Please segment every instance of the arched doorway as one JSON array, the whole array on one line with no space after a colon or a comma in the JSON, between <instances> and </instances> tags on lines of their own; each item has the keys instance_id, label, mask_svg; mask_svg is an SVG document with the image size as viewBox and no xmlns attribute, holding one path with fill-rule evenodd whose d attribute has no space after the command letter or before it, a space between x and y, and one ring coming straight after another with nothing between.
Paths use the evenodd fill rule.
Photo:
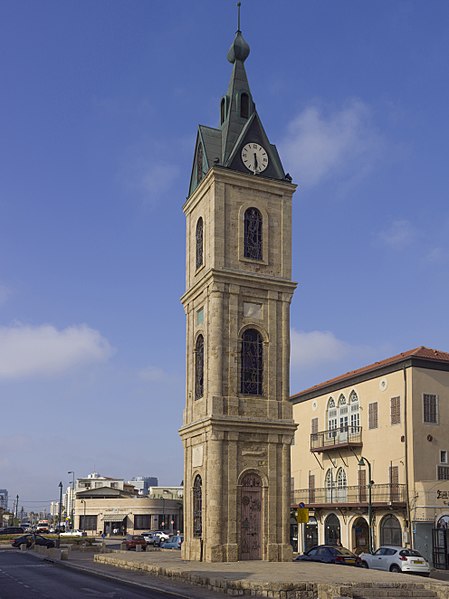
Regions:
<instances>
[{"instance_id":1,"label":"arched doorway","mask_svg":"<svg viewBox=\"0 0 449 599\"><path fill-rule=\"evenodd\" d=\"M242 481L241 496L241 527L240 560L257 560L261 559L261 520L262 498L262 486L260 477L256 473L246 474Z\"/></svg>"},{"instance_id":2,"label":"arched doorway","mask_svg":"<svg viewBox=\"0 0 449 599\"><path fill-rule=\"evenodd\" d=\"M337 545L340 541L340 525L338 517L334 514L329 514L326 519L324 524L325 532L325 544L330 545Z\"/></svg>"},{"instance_id":3,"label":"arched doorway","mask_svg":"<svg viewBox=\"0 0 449 599\"><path fill-rule=\"evenodd\" d=\"M354 522L352 528L352 538L353 548L354 552L358 554L362 552L369 552L369 529L367 521L362 517L358 517Z\"/></svg>"},{"instance_id":4,"label":"arched doorway","mask_svg":"<svg viewBox=\"0 0 449 599\"><path fill-rule=\"evenodd\" d=\"M304 551L306 551L318 544L318 524L316 518L310 515L308 523L304 527Z\"/></svg>"},{"instance_id":5,"label":"arched doorway","mask_svg":"<svg viewBox=\"0 0 449 599\"><path fill-rule=\"evenodd\" d=\"M380 526L380 545L387 545L402 546L402 531L401 526L398 519L393 515L386 515L382 520Z\"/></svg>"}]
</instances>

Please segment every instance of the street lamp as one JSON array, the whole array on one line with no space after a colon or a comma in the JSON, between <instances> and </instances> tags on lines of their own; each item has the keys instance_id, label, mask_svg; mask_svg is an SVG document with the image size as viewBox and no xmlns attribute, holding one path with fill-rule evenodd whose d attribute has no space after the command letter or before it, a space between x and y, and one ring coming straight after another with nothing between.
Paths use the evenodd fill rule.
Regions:
<instances>
[{"instance_id":1,"label":"street lamp","mask_svg":"<svg viewBox=\"0 0 449 599\"><path fill-rule=\"evenodd\" d=\"M58 533L57 546L59 549L60 545L60 537L61 527L62 507L62 493L63 485L61 481L59 484L59 489L60 493L59 498L58 519Z\"/></svg>"},{"instance_id":2,"label":"street lamp","mask_svg":"<svg viewBox=\"0 0 449 599\"><path fill-rule=\"evenodd\" d=\"M70 520L71 528L73 531L74 527L74 507L75 487L75 472L73 471L68 471L68 474L72 474L72 484L71 505L71 513Z\"/></svg>"},{"instance_id":3,"label":"street lamp","mask_svg":"<svg viewBox=\"0 0 449 599\"><path fill-rule=\"evenodd\" d=\"M359 466L362 467L368 466L368 529L369 537L368 544L369 552L372 553L373 549L372 518L372 495L371 464L369 460L362 455L358 463Z\"/></svg>"},{"instance_id":4,"label":"street lamp","mask_svg":"<svg viewBox=\"0 0 449 599\"><path fill-rule=\"evenodd\" d=\"M83 505L83 522L82 531L85 531L86 525L86 520L85 522L86 514L86 501L83 499L80 500L80 501Z\"/></svg>"}]
</instances>

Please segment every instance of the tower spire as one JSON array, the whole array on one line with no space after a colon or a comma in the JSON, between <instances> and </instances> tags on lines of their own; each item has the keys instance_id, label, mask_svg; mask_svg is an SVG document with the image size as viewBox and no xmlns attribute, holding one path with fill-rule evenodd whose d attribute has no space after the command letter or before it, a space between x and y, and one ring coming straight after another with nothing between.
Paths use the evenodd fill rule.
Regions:
<instances>
[{"instance_id":1,"label":"tower spire","mask_svg":"<svg viewBox=\"0 0 449 599\"><path fill-rule=\"evenodd\" d=\"M238 26L237 31L240 32L241 30L240 24L241 10L241 2L239 2L237 3L238 13Z\"/></svg>"}]
</instances>

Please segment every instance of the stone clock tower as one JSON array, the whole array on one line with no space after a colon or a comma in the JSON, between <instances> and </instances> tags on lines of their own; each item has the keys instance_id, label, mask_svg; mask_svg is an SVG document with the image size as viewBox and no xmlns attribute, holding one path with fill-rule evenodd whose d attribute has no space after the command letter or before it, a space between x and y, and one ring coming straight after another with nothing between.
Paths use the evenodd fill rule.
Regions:
<instances>
[{"instance_id":1,"label":"stone clock tower","mask_svg":"<svg viewBox=\"0 0 449 599\"><path fill-rule=\"evenodd\" d=\"M289 540L290 500L290 446L295 429L289 397L290 324L289 319L290 304L296 284L291 281L291 218L292 196L296 187L285 173L275 146L270 143L257 113L243 64L249 54L249 47L238 30L227 57L234 67L227 93L221 100L219 128L199 126L188 198L184 206L186 218L186 291L182 298L186 316L186 404L180 433L184 446L185 541L182 548L183 559L216 562L255 559L287 562L293 557Z\"/></svg>"}]
</instances>

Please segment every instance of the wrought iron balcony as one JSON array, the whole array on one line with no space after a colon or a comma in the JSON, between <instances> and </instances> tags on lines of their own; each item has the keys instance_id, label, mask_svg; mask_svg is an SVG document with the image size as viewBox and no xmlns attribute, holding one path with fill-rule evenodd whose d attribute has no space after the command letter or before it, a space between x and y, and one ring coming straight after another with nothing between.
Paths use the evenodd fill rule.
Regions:
<instances>
[{"instance_id":1,"label":"wrought iron balcony","mask_svg":"<svg viewBox=\"0 0 449 599\"><path fill-rule=\"evenodd\" d=\"M362 447L362 426L346 425L335 429L331 429L310 434L310 450L313 452L322 452L336 449L341 450L341 449L358 448Z\"/></svg>"},{"instance_id":2,"label":"wrought iron balcony","mask_svg":"<svg viewBox=\"0 0 449 599\"><path fill-rule=\"evenodd\" d=\"M294 490L292 494L292 505L297 505L302 502L309 508L329 507L333 506L342 507L347 507L368 506L368 486L348 486L339 488L336 486L326 488L304 489ZM371 487L371 502L373 506L389 506L401 504L405 504L406 500L406 489L404 484L373 484Z\"/></svg>"}]
</instances>

